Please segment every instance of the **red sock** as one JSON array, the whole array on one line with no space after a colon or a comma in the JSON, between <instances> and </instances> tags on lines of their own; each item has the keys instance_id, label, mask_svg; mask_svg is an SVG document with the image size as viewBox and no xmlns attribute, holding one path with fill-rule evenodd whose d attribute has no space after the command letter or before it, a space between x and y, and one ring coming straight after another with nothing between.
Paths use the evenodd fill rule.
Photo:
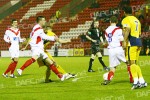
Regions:
<instances>
[{"instance_id":1,"label":"red sock","mask_svg":"<svg viewBox=\"0 0 150 100\"><path fill-rule=\"evenodd\" d=\"M30 58L32 59L27 60L25 63L20 69L23 70L36 61L34 58Z\"/></svg>"},{"instance_id":2,"label":"red sock","mask_svg":"<svg viewBox=\"0 0 150 100\"><path fill-rule=\"evenodd\" d=\"M14 71L16 67L18 62L16 61L15 60L11 69L11 74L14 74Z\"/></svg>"},{"instance_id":3,"label":"red sock","mask_svg":"<svg viewBox=\"0 0 150 100\"><path fill-rule=\"evenodd\" d=\"M62 73L61 75L54 64L52 64L51 66L50 64L50 69L60 78L62 78Z\"/></svg>"},{"instance_id":4,"label":"red sock","mask_svg":"<svg viewBox=\"0 0 150 100\"><path fill-rule=\"evenodd\" d=\"M14 62L11 62L7 69L4 73L5 74L6 74L11 71L12 67Z\"/></svg>"},{"instance_id":5,"label":"red sock","mask_svg":"<svg viewBox=\"0 0 150 100\"><path fill-rule=\"evenodd\" d=\"M110 71L108 74L108 80L110 81L114 76L114 72Z\"/></svg>"},{"instance_id":6,"label":"red sock","mask_svg":"<svg viewBox=\"0 0 150 100\"><path fill-rule=\"evenodd\" d=\"M127 65L127 69L129 74L130 83L133 83L134 82L133 79L130 69L130 65Z\"/></svg>"}]
</instances>

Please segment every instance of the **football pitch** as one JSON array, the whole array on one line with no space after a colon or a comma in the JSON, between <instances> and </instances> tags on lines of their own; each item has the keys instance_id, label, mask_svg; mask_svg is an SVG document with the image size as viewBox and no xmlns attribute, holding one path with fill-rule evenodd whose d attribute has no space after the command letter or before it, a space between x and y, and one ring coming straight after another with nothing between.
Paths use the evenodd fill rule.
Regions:
<instances>
[{"instance_id":1,"label":"football pitch","mask_svg":"<svg viewBox=\"0 0 150 100\"><path fill-rule=\"evenodd\" d=\"M48 83L44 83L44 82L46 67L43 67L39 68L37 64L38 63L35 63L30 66L26 69L24 71L22 75L23 76L18 76L17 72L15 70L16 79L0 77L0 100L142 100L140 99L146 100L150 100L150 86L149 88L150 80L150 57L148 56L141 56L139 60L139 64L141 67L143 75L145 79L148 84L148 87L140 89L132 90L131 89L132 84L129 83L128 72L127 74L127 69L124 63L117 67L116 73L114 78L110 84L106 86L100 85L103 80L103 74L106 72L102 70L102 67L99 62L97 58L93 64L93 68L96 72L92 73L88 73L87 70L88 69L89 57L55 57L55 59L59 65L60 64L67 72L78 74L76 78L72 78L68 80L61 82L53 72L51 72L51 79L55 82ZM0 58L0 75L4 72L11 61L10 58ZM30 58L20 58L18 63L17 68L20 68L23 63ZM109 64L107 55L103 57L104 62L108 65Z\"/></svg>"}]
</instances>

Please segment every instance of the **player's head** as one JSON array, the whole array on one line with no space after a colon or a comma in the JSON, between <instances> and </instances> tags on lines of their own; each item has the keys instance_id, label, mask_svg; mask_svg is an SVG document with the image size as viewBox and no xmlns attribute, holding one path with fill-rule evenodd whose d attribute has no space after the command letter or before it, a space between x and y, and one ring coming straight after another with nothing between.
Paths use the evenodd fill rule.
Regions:
<instances>
[{"instance_id":1,"label":"player's head","mask_svg":"<svg viewBox=\"0 0 150 100\"><path fill-rule=\"evenodd\" d=\"M12 19L11 21L12 27L17 28L18 27L18 23L16 19Z\"/></svg>"},{"instance_id":2,"label":"player's head","mask_svg":"<svg viewBox=\"0 0 150 100\"><path fill-rule=\"evenodd\" d=\"M129 6L127 6L123 8L125 16L127 15L131 15L132 13L132 8Z\"/></svg>"},{"instance_id":3,"label":"player's head","mask_svg":"<svg viewBox=\"0 0 150 100\"><path fill-rule=\"evenodd\" d=\"M45 26L46 21L44 16L39 16L36 18L36 22L42 26L42 27Z\"/></svg>"},{"instance_id":4,"label":"player's head","mask_svg":"<svg viewBox=\"0 0 150 100\"><path fill-rule=\"evenodd\" d=\"M99 26L99 22L98 21L94 21L93 24L94 28L98 28Z\"/></svg>"},{"instance_id":5,"label":"player's head","mask_svg":"<svg viewBox=\"0 0 150 100\"><path fill-rule=\"evenodd\" d=\"M110 19L110 23L116 23L114 24L118 23L118 20L116 16L112 16Z\"/></svg>"}]
</instances>

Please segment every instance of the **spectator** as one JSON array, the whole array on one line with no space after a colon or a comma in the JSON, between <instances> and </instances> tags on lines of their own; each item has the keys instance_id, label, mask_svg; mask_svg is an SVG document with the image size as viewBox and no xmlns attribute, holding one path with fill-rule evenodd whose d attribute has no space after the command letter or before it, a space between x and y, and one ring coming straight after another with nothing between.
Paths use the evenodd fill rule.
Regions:
<instances>
[{"instance_id":1,"label":"spectator","mask_svg":"<svg viewBox=\"0 0 150 100\"><path fill-rule=\"evenodd\" d=\"M57 42L54 46L54 56L57 57L58 55L58 46Z\"/></svg>"},{"instance_id":2,"label":"spectator","mask_svg":"<svg viewBox=\"0 0 150 100\"><path fill-rule=\"evenodd\" d=\"M60 16L61 18L61 13L59 9L57 12L56 10L56 17L58 23L59 21Z\"/></svg>"}]
</instances>

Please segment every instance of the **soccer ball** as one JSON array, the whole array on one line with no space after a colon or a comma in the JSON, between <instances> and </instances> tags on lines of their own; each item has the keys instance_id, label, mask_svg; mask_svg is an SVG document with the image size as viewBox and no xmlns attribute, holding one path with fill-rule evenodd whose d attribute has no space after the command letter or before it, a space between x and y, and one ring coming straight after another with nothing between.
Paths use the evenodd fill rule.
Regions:
<instances>
[{"instance_id":1,"label":"soccer ball","mask_svg":"<svg viewBox=\"0 0 150 100\"><path fill-rule=\"evenodd\" d=\"M103 78L104 80L108 80L108 72L104 74L103 73Z\"/></svg>"}]
</instances>

